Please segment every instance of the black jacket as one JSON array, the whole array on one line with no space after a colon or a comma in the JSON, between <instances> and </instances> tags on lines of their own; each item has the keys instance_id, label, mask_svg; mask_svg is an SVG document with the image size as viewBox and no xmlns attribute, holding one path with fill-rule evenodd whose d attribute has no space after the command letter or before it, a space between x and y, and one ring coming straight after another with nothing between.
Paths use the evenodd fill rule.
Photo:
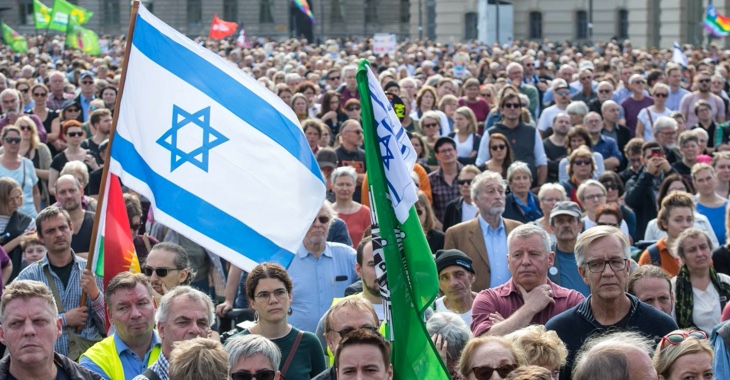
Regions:
<instances>
[{"instance_id":1,"label":"black jacket","mask_svg":"<svg viewBox=\"0 0 730 380\"><path fill-rule=\"evenodd\" d=\"M54 361L57 367L64 372L69 379L74 380L102 380L102 377L98 374L91 371L81 366L77 363L64 356L54 352ZM11 359L9 355L0 360L0 379L5 379L9 377L9 368Z\"/></svg>"},{"instance_id":2,"label":"black jacket","mask_svg":"<svg viewBox=\"0 0 730 380\"><path fill-rule=\"evenodd\" d=\"M443 222L443 231L445 232L450 227L462 222L462 211L463 197L459 196L448 203L446 206L445 214Z\"/></svg>"},{"instance_id":3,"label":"black jacket","mask_svg":"<svg viewBox=\"0 0 730 380\"><path fill-rule=\"evenodd\" d=\"M514 194L510 194L506 196L505 203L505 210L502 215L503 218L514 220L521 222L522 224L526 224L532 221L540 218L542 216L536 214L536 218L532 218L525 214L518 204L515 199ZM535 201L537 202L537 197L535 197Z\"/></svg>"},{"instance_id":4,"label":"black jacket","mask_svg":"<svg viewBox=\"0 0 730 380\"><path fill-rule=\"evenodd\" d=\"M646 227L651 220L657 218L657 200L654 192L658 190L658 186L665 177L676 172L673 168L667 173L662 173L659 177L649 174L643 166L637 175L631 178L626 185L625 203L634 210L636 217L636 229L635 236L642 238L645 234Z\"/></svg>"}]
</instances>

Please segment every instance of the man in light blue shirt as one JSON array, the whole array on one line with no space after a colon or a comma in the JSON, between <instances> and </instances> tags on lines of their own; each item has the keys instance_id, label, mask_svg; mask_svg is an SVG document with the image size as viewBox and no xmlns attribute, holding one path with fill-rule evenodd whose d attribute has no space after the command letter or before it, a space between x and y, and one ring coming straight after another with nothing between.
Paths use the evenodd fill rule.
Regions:
<instances>
[{"instance_id":1,"label":"man in light blue shirt","mask_svg":"<svg viewBox=\"0 0 730 380\"><path fill-rule=\"evenodd\" d=\"M714 349L714 358L713 369L715 374L715 378L720 379L726 379L730 378L730 343L730 325L726 321L715 327L712 338Z\"/></svg>"},{"instance_id":2,"label":"man in light blue shirt","mask_svg":"<svg viewBox=\"0 0 730 380\"><path fill-rule=\"evenodd\" d=\"M665 73L667 79L667 83L670 89L667 99L665 102L665 107L673 111L677 111L679 110L682 97L691 92L681 87L682 77L681 66L674 64L668 64Z\"/></svg>"},{"instance_id":3,"label":"man in light blue shirt","mask_svg":"<svg viewBox=\"0 0 730 380\"><path fill-rule=\"evenodd\" d=\"M80 94L73 100L80 106L84 123L88 122L90 115L90 111L89 109L91 101L96 98L95 93L96 88L95 86L94 75L89 71L83 71L79 77Z\"/></svg>"},{"instance_id":4,"label":"man in light blue shirt","mask_svg":"<svg viewBox=\"0 0 730 380\"><path fill-rule=\"evenodd\" d=\"M326 241L330 225L334 217L334 212L329 204L324 204L306 234L301 245L287 271L293 283L293 300L291 305L292 313L288 320L291 325L303 331L315 332L319 320L331 306L334 298L344 297L346 287L360 279L355 269L356 259L356 252L352 247L338 243L331 243Z\"/></svg>"}]
</instances>

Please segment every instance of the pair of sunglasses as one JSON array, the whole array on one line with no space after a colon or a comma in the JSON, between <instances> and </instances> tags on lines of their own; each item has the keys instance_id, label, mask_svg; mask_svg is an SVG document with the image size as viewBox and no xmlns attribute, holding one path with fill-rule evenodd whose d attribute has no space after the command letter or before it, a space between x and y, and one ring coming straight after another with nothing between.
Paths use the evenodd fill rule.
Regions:
<instances>
[{"instance_id":1,"label":"pair of sunglasses","mask_svg":"<svg viewBox=\"0 0 730 380\"><path fill-rule=\"evenodd\" d=\"M273 380L275 377L277 371L267 369L263 369L253 373L244 370L236 372L231 374L231 378L234 380L253 380L251 379L260 380Z\"/></svg>"}]
</instances>

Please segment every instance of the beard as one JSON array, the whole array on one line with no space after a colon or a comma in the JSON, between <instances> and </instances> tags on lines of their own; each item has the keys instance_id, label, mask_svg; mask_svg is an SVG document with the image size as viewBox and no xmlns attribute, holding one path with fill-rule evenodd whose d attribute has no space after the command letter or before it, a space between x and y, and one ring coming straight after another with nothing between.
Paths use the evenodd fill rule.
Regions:
<instances>
[{"instance_id":1,"label":"beard","mask_svg":"<svg viewBox=\"0 0 730 380\"><path fill-rule=\"evenodd\" d=\"M488 214L492 216L495 216L503 214L505 210L505 207L493 207L495 208L491 208L488 210Z\"/></svg>"},{"instance_id":2,"label":"beard","mask_svg":"<svg viewBox=\"0 0 730 380\"><path fill-rule=\"evenodd\" d=\"M374 296L381 296L379 284L376 282L374 285L368 284L363 281L364 292L365 291Z\"/></svg>"}]
</instances>

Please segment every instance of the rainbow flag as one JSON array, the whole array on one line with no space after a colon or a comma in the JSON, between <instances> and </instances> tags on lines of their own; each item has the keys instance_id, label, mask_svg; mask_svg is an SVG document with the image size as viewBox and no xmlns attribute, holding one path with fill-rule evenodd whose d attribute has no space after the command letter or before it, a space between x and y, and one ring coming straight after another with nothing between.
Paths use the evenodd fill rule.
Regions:
<instances>
[{"instance_id":1,"label":"rainbow flag","mask_svg":"<svg viewBox=\"0 0 730 380\"><path fill-rule=\"evenodd\" d=\"M706 15L704 21L704 27L712 36L717 37L725 37L730 35L730 19L718 13L715 8L712 4L708 4Z\"/></svg>"},{"instance_id":2,"label":"rainbow flag","mask_svg":"<svg viewBox=\"0 0 730 380\"><path fill-rule=\"evenodd\" d=\"M307 1L308 0L293 0L294 4L304 13L308 16L314 24L315 20L313 14Z\"/></svg>"}]
</instances>

